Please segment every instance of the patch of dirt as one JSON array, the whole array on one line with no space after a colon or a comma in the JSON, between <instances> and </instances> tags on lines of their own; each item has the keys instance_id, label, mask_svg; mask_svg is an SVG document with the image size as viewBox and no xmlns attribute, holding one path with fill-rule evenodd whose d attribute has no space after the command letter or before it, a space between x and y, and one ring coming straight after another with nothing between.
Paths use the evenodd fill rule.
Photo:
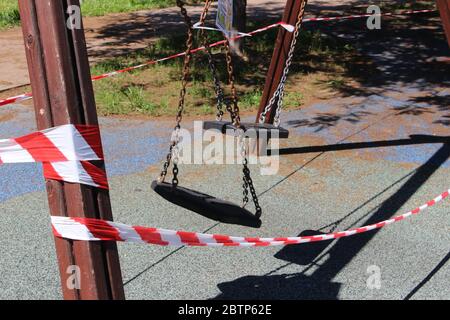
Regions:
<instances>
[{"instance_id":1,"label":"patch of dirt","mask_svg":"<svg viewBox=\"0 0 450 320\"><path fill-rule=\"evenodd\" d=\"M92 63L105 59L129 54L137 50L145 48L159 37L165 34L172 34L184 29L183 21L180 19L178 7L153 10L146 10L129 13L111 14L101 17L85 17L84 22L89 58ZM21 28L17 27L12 29L0 32L0 71L0 91L30 83L29 80ZM268 20L278 21L282 14L286 0L248 0L248 10L249 20L261 20L261 17ZM349 0L341 1L332 0L328 1L312 0L309 4L309 11L315 15L320 14L325 14L329 11L349 7L353 2ZM198 20L202 9L201 5L186 7L194 21Z\"/></svg>"},{"instance_id":2,"label":"patch of dirt","mask_svg":"<svg viewBox=\"0 0 450 320\"><path fill-rule=\"evenodd\" d=\"M14 118L16 114L16 112L7 112L9 113L4 113L0 114L0 122L5 122L10 120Z\"/></svg>"},{"instance_id":3,"label":"patch of dirt","mask_svg":"<svg viewBox=\"0 0 450 320\"><path fill-rule=\"evenodd\" d=\"M25 84L25 85L16 86L16 87L8 89L2 90L0 90L0 99L4 99L9 97L17 95L22 94L25 92L29 92L31 91L31 87L29 84Z\"/></svg>"},{"instance_id":4,"label":"patch of dirt","mask_svg":"<svg viewBox=\"0 0 450 320\"><path fill-rule=\"evenodd\" d=\"M162 35L176 32L184 27L183 22L180 18L178 8L174 7L157 10L146 10L129 13L111 14L100 17L84 17L84 23L89 56L91 62L97 62L103 59L124 55L146 47L153 41ZM0 91L30 83L29 80L21 28L17 27L0 32L0 71ZM272 10L274 15L281 14L284 1L280 0L263 1L259 0L249 0L249 14L260 12L255 9L263 3L265 10ZM202 11L202 6L186 7L195 22Z\"/></svg>"},{"instance_id":5,"label":"patch of dirt","mask_svg":"<svg viewBox=\"0 0 450 320\"><path fill-rule=\"evenodd\" d=\"M21 29L16 28L14 29L0 32L0 68L1 72L0 77L0 91L19 86L24 85L29 83L27 64L25 56L23 39Z\"/></svg>"}]
</instances>

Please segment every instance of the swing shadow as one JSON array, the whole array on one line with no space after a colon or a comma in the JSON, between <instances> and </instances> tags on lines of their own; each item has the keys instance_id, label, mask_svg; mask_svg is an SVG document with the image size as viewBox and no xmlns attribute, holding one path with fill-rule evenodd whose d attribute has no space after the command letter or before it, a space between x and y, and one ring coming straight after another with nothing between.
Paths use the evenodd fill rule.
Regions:
<instances>
[{"instance_id":1,"label":"swing shadow","mask_svg":"<svg viewBox=\"0 0 450 320\"><path fill-rule=\"evenodd\" d=\"M437 13L430 13L425 15L411 16L406 19L383 19L383 29L370 31L365 30L365 20L346 21L345 23L312 23L305 25L305 30L314 30L321 33L321 39L329 39L328 43L335 43L343 46L347 45L358 49L359 54L354 57L353 61L346 61L346 55L334 55L334 61L344 61L346 66L344 73L334 78L317 81L321 86L330 87L343 97L369 97L373 95L389 97L389 93L395 92L399 95L395 102L402 103L401 107L392 106L392 111L396 111L399 117L405 114L418 117L426 113L431 113L441 116L435 123L446 126L450 126L449 101L449 95L442 91L441 87L449 84L450 64L437 61L437 57L448 56L450 52ZM372 114L364 111L354 112L343 111L339 108L326 113L319 113L311 119L304 119L287 122L294 127L314 127L319 131L336 125L340 122L355 123ZM299 73L313 73L321 70L315 66L312 70L305 62L296 60L292 67L291 73L295 75ZM421 92L430 91L425 97L410 97L404 89ZM353 84L344 79L356 80L357 85ZM318 66L327 65L325 61ZM307 57L311 60L315 57Z\"/></svg>"},{"instance_id":2,"label":"swing shadow","mask_svg":"<svg viewBox=\"0 0 450 320\"><path fill-rule=\"evenodd\" d=\"M450 252L449 252L423 280L412 290L411 291L403 300L409 300L432 278L450 259Z\"/></svg>"},{"instance_id":3,"label":"swing shadow","mask_svg":"<svg viewBox=\"0 0 450 320\"><path fill-rule=\"evenodd\" d=\"M342 284L333 280L376 235L381 230L377 229L370 232L336 240L330 248L323 252L327 246L319 247L317 243L296 245L290 248L285 247L274 256L289 263L262 276L247 276L228 282L217 284L221 293L214 298L222 300L237 299L338 299ZM408 179L398 190L395 194L390 197L372 212L366 214L370 218L358 224L364 225L373 224L392 217L415 193L450 157L450 144L448 140L442 146L430 159L411 174ZM290 274L273 274L292 264L308 266L302 272ZM405 298L410 297L439 270L448 259L444 258L438 266L412 291ZM314 266L314 271L307 275L305 271L311 270ZM320 259L325 257L327 258L323 263Z\"/></svg>"},{"instance_id":4,"label":"swing shadow","mask_svg":"<svg viewBox=\"0 0 450 320\"><path fill-rule=\"evenodd\" d=\"M161 10L143 10L126 14L118 15L116 19L96 30L96 35L93 39L93 46L96 50L91 50L90 55L96 58L107 57L114 57L132 54L136 51L132 44L147 43L150 45L157 39L169 35L184 35L186 31L183 19L178 8L174 7ZM276 1L268 1L263 8L251 5L247 11L248 16L248 20L256 21L264 23L270 23L279 21L283 10L282 6ZM199 21L203 6L202 2L201 4L192 4L186 7L193 22ZM207 24L211 26L215 25L214 5L207 18ZM175 43L175 48L183 45L185 41L179 41ZM107 42L104 41L105 38L110 40Z\"/></svg>"},{"instance_id":5,"label":"swing shadow","mask_svg":"<svg viewBox=\"0 0 450 320\"><path fill-rule=\"evenodd\" d=\"M301 154L308 153L326 152L373 148L400 146L424 144L445 143L450 143L450 136L415 135L410 135L410 139L383 140L379 141L360 142L350 143L343 143L318 146L310 146L289 148L285 148L278 150L268 150L268 155L276 154L283 155Z\"/></svg>"}]
</instances>

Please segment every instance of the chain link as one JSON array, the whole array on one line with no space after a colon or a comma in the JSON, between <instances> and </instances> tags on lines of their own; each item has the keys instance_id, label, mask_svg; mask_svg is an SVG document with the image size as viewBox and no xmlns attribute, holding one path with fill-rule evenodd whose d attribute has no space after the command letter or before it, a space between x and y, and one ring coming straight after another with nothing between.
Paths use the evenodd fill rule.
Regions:
<instances>
[{"instance_id":1,"label":"chain link","mask_svg":"<svg viewBox=\"0 0 450 320\"><path fill-rule=\"evenodd\" d=\"M215 91L217 104L216 105L217 110L216 119L218 121L222 121L224 115L223 106L226 102L225 101L225 95L223 90L221 86L216 65L214 59L210 45L208 42L207 34L204 29L201 29L199 33L200 33L201 42L205 49L207 54L208 62L211 73L213 77L214 91ZM200 18L200 25L204 25L206 18L212 3L212 0L206 0L205 3L204 9ZM228 106L226 110L229 110Z\"/></svg>"},{"instance_id":2,"label":"chain link","mask_svg":"<svg viewBox=\"0 0 450 320\"><path fill-rule=\"evenodd\" d=\"M303 19L307 2L307 0L301 0L302 2L301 6L295 27L293 37L283 73L281 80L275 92L263 111L260 116L259 123L265 123L266 121L267 115L271 110L277 99L277 108L275 114L274 121L274 125L279 128L280 124L280 118L282 109L286 83L292 63L296 48L297 43L303 22Z\"/></svg>"},{"instance_id":3,"label":"chain link","mask_svg":"<svg viewBox=\"0 0 450 320\"><path fill-rule=\"evenodd\" d=\"M241 155L243 159L243 205L244 207L248 204L249 200L248 194L251 193L252 198L255 208L255 216L260 218L262 214L262 209L259 203L259 201L253 181L251 177L251 172L248 166L248 162L247 149L245 143L245 134L244 130L240 128L239 131L239 144Z\"/></svg>"},{"instance_id":4,"label":"chain link","mask_svg":"<svg viewBox=\"0 0 450 320\"><path fill-rule=\"evenodd\" d=\"M248 160L245 143L245 133L241 126L240 111L238 101L237 92L235 84L235 79L231 47L228 37L225 43L226 55L227 69L230 87L231 87L232 100L233 108L227 103L227 108L231 115L233 124L238 132L239 144L241 151L241 155L243 159L243 206L247 205L249 201L248 196L250 192L256 210L255 215L256 217L260 218L262 214L262 209L259 204L259 200L251 176L251 172L248 166Z\"/></svg>"},{"instance_id":5,"label":"chain link","mask_svg":"<svg viewBox=\"0 0 450 320\"><path fill-rule=\"evenodd\" d=\"M233 62L231 47L228 37L225 42L226 56L228 78L231 89L231 101L233 105L233 109L230 105L226 105L231 115L233 124L239 129L241 125L240 112L238 101L237 92L235 84L235 80Z\"/></svg>"},{"instance_id":6,"label":"chain link","mask_svg":"<svg viewBox=\"0 0 450 320\"><path fill-rule=\"evenodd\" d=\"M171 162L173 161L173 176L172 183L175 188L179 184L178 176L179 170L178 166L180 137L179 137L185 104L186 90L189 80L190 64L192 57L193 39L194 39L192 26L192 22L184 6L184 2L177 0L176 2L181 12L188 30L188 37L186 41L186 49L183 68L182 83L182 87L180 91L176 120L176 125L174 129L169 149L159 180L160 182L164 182Z\"/></svg>"},{"instance_id":7,"label":"chain link","mask_svg":"<svg viewBox=\"0 0 450 320\"><path fill-rule=\"evenodd\" d=\"M231 116L232 122L239 131L239 143L243 160L243 206L247 205L249 201L249 193L251 194L256 210L255 216L259 218L262 214L262 210L259 204L259 200L251 176L251 172L248 166L248 159L245 144L245 133L241 126L240 112L236 87L235 84L235 79L232 54L230 42L226 38L225 46L228 78L231 89L231 104L226 102L226 107ZM215 66L212 54L206 40L206 35L203 39L203 44L207 51L209 60L210 68L213 73L217 97L219 97L218 93L222 93L223 98L223 91L220 87L220 83L217 76L217 69ZM200 23L203 25L206 18L207 11L209 10L211 4L211 0L206 0L205 9L201 17ZM218 108L218 115L217 117L219 121L222 119L223 113L221 106L222 104ZM204 30L202 30L202 34L204 35Z\"/></svg>"},{"instance_id":8,"label":"chain link","mask_svg":"<svg viewBox=\"0 0 450 320\"><path fill-rule=\"evenodd\" d=\"M192 58L192 52L194 35L193 34L192 22L181 0L177 0L177 5L180 9L188 29L188 38L186 42L187 49L186 49L183 69L182 84L181 88L176 119L176 125L173 132L169 149L160 177L159 181L164 182L172 161L173 167L173 176L172 183L173 187L177 187L179 183L178 177L179 171L178 165L180 149L179 148L181 123L185 106L186 89L189 79L190 65ZM259 218L262 212L248 165L248 160L245 143L245 131L241 128L240 115L234 73L231 48L228 39L225 41L227 69L228 75L232 95L231 100L233 108L230 103L226 103L227 109L231 115L232 121L239 131L239 142L243 159L243 197L244 207L249 201L249 193L251 194L256 210L255 216ZM222 119L223 113L222 107L224 102L224 95L217 75L217 71L210 48L207 42L206 36L202 35L206 51L207 49L209 63L212 73L213 71L215 89L218 100L218 119ZM206 0L205 7L200 20L201 24L203 24L211 4L212 0Z\"/></svg>"}]
</instances>

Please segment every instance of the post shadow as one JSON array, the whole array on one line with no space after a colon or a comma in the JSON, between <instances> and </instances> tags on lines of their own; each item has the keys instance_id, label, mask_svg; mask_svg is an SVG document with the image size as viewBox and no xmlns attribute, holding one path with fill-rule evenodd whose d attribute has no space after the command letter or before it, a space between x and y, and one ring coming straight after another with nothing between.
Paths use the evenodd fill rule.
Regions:
<instances>
[{"instance_id":1,"label":"post shadow","mask_svg":"<svg viewBox=\"0 0 450 320\"><path fill-rule=\"evenodd\" d=\"M301 154L308 153L327 152L349 150L374 148L398 146L439 143L450 143L450 136L415 135L410 135L410 139L402 139L364 142L346 143L342 143L319 146L311 146L288 148L281 149L276 151L279 155ZM272 150L268 150L268 154L272 155Z\"/></svg>"},{"instance_id":2,"label":"post shadow","mask_svg":"<svg viewBox=\"0 0 450 320\"><path fill-rule=\"evenodd\" d=\"M308 275L303 272L292 274L282 274L272 275L276 270L262 276L247 276L228 282L218 284L221 293L213 299L339 299L341 284L333 281L337 274L345 268L351 261L376 235L381 230L374 230L366 233L339 239L328 251L320 256L328 258L319 266L320 258L310 264L316 264L317 269ZM398 191L384 202L362 225L373 224L391 218L415 193L440 167L450 156L450 143L445 143L426 163L419 167L413 175L402 185ZM289 257L282 257L290 262L302 259L294 256ZM303 244L304 251L312 250L309 244ZM292 254L302 254L300 250ZM433 273L431 273L428 277L432 277ZM285 255L290 253L285 251Z\"/></svg>"},{"instance_id":3,"label":"post shadow","mask_svg":"<svg viewBox=\"0 0 450 320\"><path fill-rule=\"evenodd\" d=\"M440 269L450 260L450 251L427 276L404 298L404 300L408 300L424 286Z\"/></svg>"}]
</instances>

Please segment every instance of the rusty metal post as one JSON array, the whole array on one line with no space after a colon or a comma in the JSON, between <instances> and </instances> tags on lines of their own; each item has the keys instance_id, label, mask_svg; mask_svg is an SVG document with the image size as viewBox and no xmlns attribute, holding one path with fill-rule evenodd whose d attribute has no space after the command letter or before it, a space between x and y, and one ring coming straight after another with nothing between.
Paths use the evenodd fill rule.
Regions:
<instances>
[{"instance_id":1,"label":"rusty metal post","mask_svg":"<svg viewBox=\"0 0 450 320\"><path fill-rule=\"evenodd\" d=\"M39 130L68 123L79 124L98 125L97 115L90 74L84 33L82 25L80 29L69 29L66 24L68 18L67 10L70 5L79 6L79 0L19 0L19 5L27 59L33 94L37 125ZM116 243L72 241L55 238L55 243L61 278L63 297L70 300L89 299L124 299L123 285ZM51 215L61 216L98 218L112 221L112 213L108 191L77 184L72 184L48 180L46 184ZM79 289L67 285L71 275L67 269L74 265L80 267L80 278ZM104 168L103 160L94 164Z\"/></svg>"},{"instance_id":2,"label":"rusty metal post","mask_svg":"<svg viewBox=\"0 0 450 320\"><path fill-rule=\"evenodd\" d=\"M277 38L270 66L267 75L264 89L256 121L259 122L259 117L275 92L281 80L291 44L293 39L293 34L288 32L284 28L280 28ZM287 0L285 9L282 21L295 26L301 7L302 1L294 0ZM268 115L265 122L273 124L276 109L274 106Z\"/></svg>"},{"instance_id":3,"label":"rusty metal post","mask_svg":"<svg viewBox=\"0 0 450 320\"><path fill-rule=\"evenodd\" d=\"M446 36L449 47L450 47L450 0L436 0L437 6L439 10L443 26Z\"/></svg>"}]
</instances>

